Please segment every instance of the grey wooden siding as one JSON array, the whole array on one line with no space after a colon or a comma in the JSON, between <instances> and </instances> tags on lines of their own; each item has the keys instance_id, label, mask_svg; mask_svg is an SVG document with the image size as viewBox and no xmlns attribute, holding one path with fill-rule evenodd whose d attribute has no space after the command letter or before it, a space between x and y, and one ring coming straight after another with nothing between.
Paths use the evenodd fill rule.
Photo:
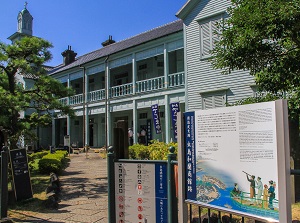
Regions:
<instances>
[{"instance_id":1,"label":"grey wooden siding","mask_svg":"<svg viewBox=\"0 0 300 223\"><path fill-rule=\"evenodd\" d=\"M225 13L230 2L222 0L203 0L191 11L184 21L186 39L186 48L187 84L186 94L187 100L186 108L189 110L203 109L204 105L202 105L203 100L202 96L207 92L217 92L223 89L228 89L226 93L226 99L227 103L232 103L243 98L253 95L253 91L250 85L254 85L253 77L250 76L247 71L236 71L229 75L222 75L220 70L213 70L211 64L208 59L201 59L201 42L200 23L208 20L217 18L223 13Z\"/></svg>"}]
</instances>

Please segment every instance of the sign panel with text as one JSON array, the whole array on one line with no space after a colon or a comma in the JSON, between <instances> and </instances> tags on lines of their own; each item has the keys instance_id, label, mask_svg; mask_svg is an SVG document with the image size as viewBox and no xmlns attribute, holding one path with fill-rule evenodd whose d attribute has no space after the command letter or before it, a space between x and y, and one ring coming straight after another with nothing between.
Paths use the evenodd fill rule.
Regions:
<instances>
[{"instance_id":1,"label":"sign panel with text","mask_svg":"<svg viewBox=\"0 0 300 223\"><path fill-rule=\"evenodd\" d=\"M287 176L283 174L279 174L279 162L282 168L290 169L284 157L278 156L285 149L289 157L289 148L283 148L279 147L280 137L284 135L283 131L289 131L281 126L278 120L284 120L280 107L276 106L276 102L267 102L263 103L189 112L184 113L185 132L186 186L186 199L195 202L195 201L208 207L221 209L252 217L279 222L281 205L280 202L286 203L286 199L289 197L287 188L284 180Z\"/></svg>"},{"instance_id":2,"label":"sign panel with text","mask_svg":"<svg viewBox=\"0 0 300 223\"><path fill-rule=\"evenodd\" d=\"M17 149L15 150L10 150L10 159L12 170L13 175L13 180L15 192L15 196L17 201L28 199L33 197L32 187L31 183L29 170L26 149Z\"/></svg>"},{"instance_id":3,"label":"sign panel with text","mask_svg":"<svg viewBox=\"0 0 300 223\"><path fill-rule=\"evenodd\" d=\"M115 189L116 199L115 197L116 205L116 223L124 222L133 223L139 222L168 223L167 208L167 167L166 163L131 163L115 162L115 180L116 184Z\"/></svg>"}]
</instances>

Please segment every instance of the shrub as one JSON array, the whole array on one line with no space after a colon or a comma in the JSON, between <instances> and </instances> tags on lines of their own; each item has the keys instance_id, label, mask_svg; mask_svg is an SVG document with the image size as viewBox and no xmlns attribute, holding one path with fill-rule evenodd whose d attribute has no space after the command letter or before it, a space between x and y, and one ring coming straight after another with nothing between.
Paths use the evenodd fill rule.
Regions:
<instances>
[{"instance_id":1,"label":"shrub","mask_svg":"<svg viewBox=\"0 0 300 223\"><path fill-rule=\"evenodd\" d=\"M65 167L66 162L67 164L66 154L63 150L62 152L58 152L54 153L53 154L49 153L40 159L38 163L40 173L49 174L52 172L59 174Z\"/></svg>"},{"instance_id":2,"label":"shrub","mask_svg":"<svg viewBox=\"0 0 300 223\"><path fill-rule=\"evenodd\" d=\"M37 159L41 159L41 158L49 153L49 151L43 151L39 152L33 153L29 155L28 156L28 162L35 162L33 161Z\"/></svg>"},{"instance_id":3,"label":"shrub","mask_svg":"<svg viewBox=\"0 0 300 223\"><path fill-rule=\"evenodd\" d=\"M169 147L174 145L175 149L175 154L177 154L177 152L178 148L177 143L172 142L172 143L159 142L158 140L152 140L150 144L147 146L139 144L135 144L129 147L129 158L134 159L139 159L144 160L142 159L157 160L166 160L169 152Z\"/></svg>"}]
</instances>

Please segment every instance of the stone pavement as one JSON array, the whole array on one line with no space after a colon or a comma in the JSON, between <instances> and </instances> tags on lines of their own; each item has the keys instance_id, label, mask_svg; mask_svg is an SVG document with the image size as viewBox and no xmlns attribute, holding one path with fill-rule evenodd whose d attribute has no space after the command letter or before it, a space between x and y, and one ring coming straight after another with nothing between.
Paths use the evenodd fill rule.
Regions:
<instances>
[{"instance_id":1,"label":"stone pavement","mask_svg":"<svg viewBox=\"0 0 300 223\"><path fill-rule=\"evenodd\" d=\"M74 223L78 222L83 223L108 223L107 212L108 204L107 181L107 164L106 159L102 159L99 154L92 151L87 154L85 153L71 154L70 160L71 158L70 164L59 178L61 182L62 190L60 196L59 206L57 210L50 210L46 213L35 213L34 216L26 216L25 220L11 219L15 222L48 223Z\"/></svg>"}]
</instances>

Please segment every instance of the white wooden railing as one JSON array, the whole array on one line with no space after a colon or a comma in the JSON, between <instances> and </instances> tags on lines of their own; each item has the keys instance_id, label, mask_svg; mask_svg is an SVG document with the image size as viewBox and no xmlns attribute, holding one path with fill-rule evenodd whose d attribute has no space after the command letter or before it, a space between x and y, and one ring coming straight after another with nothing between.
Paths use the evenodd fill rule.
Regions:
<instances>
[{"instance_id":1,"label":"white wooden railing","mask_svg":"<svg viewBox=\"0 0 300 223\"><path fill-rule=\"evenodd\" d=\"M133 93L133 84L131 83L126 84L112 87L110 89L110 97L112 98L122 96L129 95Z\"/></svg>"},{"instance_id":2,"label":"white wooden railing","mask_svg":"<svg viewBox=\"0 0 300 223\"><path fill-rule=\"evenodd\" d=\"M165 83L165 79L164 76L154 78L138 81L135 83L136 89L136 93L150 93L153 91L162 90L166 88ZM131 95L133 94L133 83L127 83L127 84L116 86L109 88L109 98L115 98L115 97ZM178 72L180 73L169 74L167 79L168 84L167 88L181 87L185 87L185 72ZM100 101L105 99L105 89L99 89L101 90L92 91L88 93L87 98L87 102L91 102ZM71 105L77 105L83 103L83 94L80 94L69 97L69 104ZM66 106L68 103L68 98L66 97L60 99L60 102Z\"/></svg>"},{"instance_id":3,"label":"white wooden railing","mask_svg":"<svg viewBox=\"0 0 300 223\"><path fill-rule=\"evenodd\" d=\"M136 82L137 90L136 92L139 93L146 92L150 92L156 90L163 89L164 87L164 77L162 76L160 77L155 78L139 81Z\"/></svg>"},{"instance_id":4,"label":"white wooden railing","mask_svg":"<svg viewBox=\"0 0 300 223\"><path fill-rule=\"evenodd\" d=\"M77 95L71 96L70 99L70 105L75 105L83 103L83 94L79 94Z\"/></svg>"},{"instance_id":5,"label":"white wooden railing","mask_svg":"<svg viewBox=\"0 0 300 223\"><path fill-rule=\"evenodd\" d=\"M185 77L184 72L178 72L180 73L169 74L168 77L168 87L172 88L173 87L177 87L184 86L185 84Z\"/></svg>"},{"instance_id":6,"label":"white wooden railing","mask_svg":"<svg viewBox=\"0 0 300 223\"><path fill-rule=\"evenodd\" d=\"M66 98L61 98L59 99L60 103L64 104L62 105L67 105L68 103L68 97L64 97Z\"/></svg>"},{"instance_id":7,"label":"white wooden railing","mask_svg":"<svg viewBox=\"0 0 300 223\"><path fill-rule=\"evenodd\" d=\"M97 101L105 99L105 89L99 89L101 90L92 91L88 93L88 101L91 102Z\"/></svg>"}]
</instances>

